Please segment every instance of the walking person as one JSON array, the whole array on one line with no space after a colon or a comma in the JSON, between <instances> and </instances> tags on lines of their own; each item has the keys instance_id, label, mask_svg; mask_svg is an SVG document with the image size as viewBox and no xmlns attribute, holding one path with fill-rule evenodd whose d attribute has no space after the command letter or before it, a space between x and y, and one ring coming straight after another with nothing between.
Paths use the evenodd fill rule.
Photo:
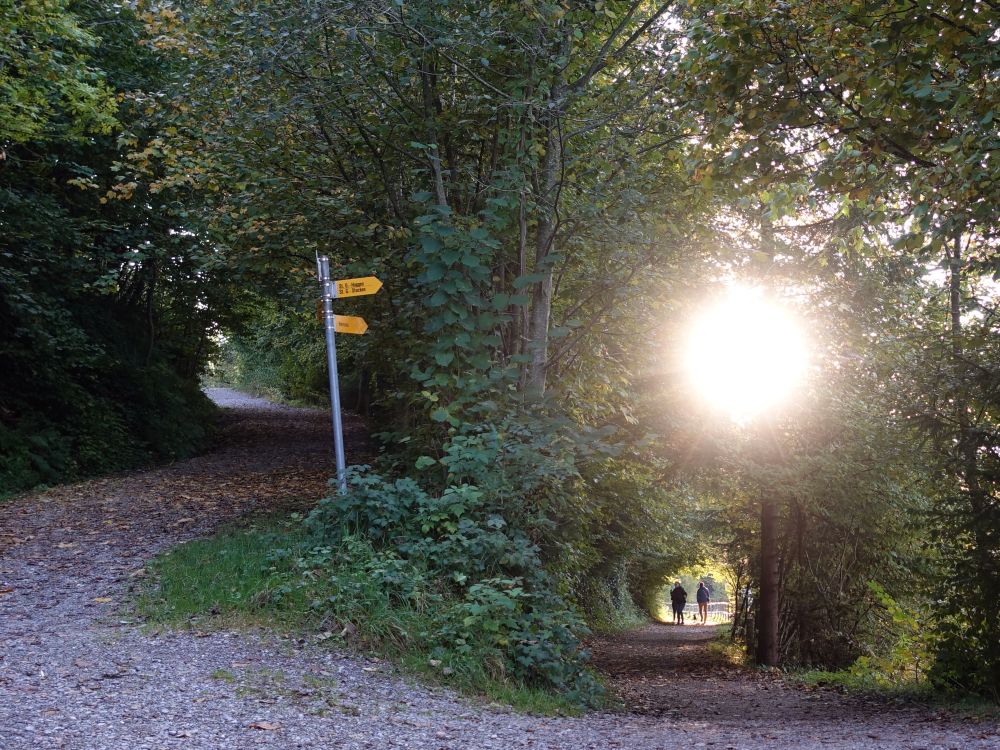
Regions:
<instances>
[{"instance_id":1,"label":"walking person","mask_svg":"<svg viewBox=\"0 0 1000 750\"><path fill-rule=\"evenodd\" d=\"M696 596L700 620L702 625L706 624L708 611L708 605L710 601L710 592L703 581L700 581Z\"/></svg>"},{"instance_id":2,"label":"walking person","mask_svg":"<svg viewBox=\"0 0 1000 750\"><path fill-rule=\"evenodd\" d=\"M670 593L674 618L673 624L684 625L684 609L687 599L687 592L682 586L679 579Z\"/></svg>"}]
</instances>

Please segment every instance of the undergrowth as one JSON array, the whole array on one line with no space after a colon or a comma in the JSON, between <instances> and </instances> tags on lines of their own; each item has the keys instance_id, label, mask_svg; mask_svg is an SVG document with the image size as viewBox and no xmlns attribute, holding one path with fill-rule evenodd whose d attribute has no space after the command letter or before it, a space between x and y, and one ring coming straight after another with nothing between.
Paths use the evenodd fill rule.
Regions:
<instances>
[{"instance_id":1,"label":"undergrowth","mask_svg":"<svg viewBox=\"0 0 1000 750\"><path fill-rule=\"evenodd\" d=\"M426 571L386 550L376 550L369 542L351 534L333 542L318 541L298 516L263 519L244 529L229 529L209 538L184 544L155 559L150 565L155 577L137 601L138 613L150 623L197 628L265 626L288 632L309 632L317 640L390 658L406 671L470 694L511 705L520 711L550 715L579 713L583 704L576 695L552 691L517 674L497 647L505 628L497 614L517 605L524 592L511 582L498 581L463 598Z\"/></svg>"},{"instance_id":2,"label":"undergrowth","mask_svg":"<svg viewBox=\"0 0 1000 750\"><path fill-rule=\"evenodd\" d=\"M29 490L193 456L210 445L217 410L193 381L182 379L161 361L138 372L122 365L84 385L66 379L50 388L44 383L9 385L16 376L14 367L0 376L0 434L0 503ZM17 389L28 389L27 396ZM5 369L0 355L0 370Z\"/></svg>"},{"instance_id":3,"label":"undergrowth","mask_svg":"<svg viewBox=\"0 0 1000 750\"><path fill-rule=\"evenodd\" d=\"M806 684L835 687L847 691L886 699L922 702L966 714L996 717L1000 714L1000 706L994 701L975 695L958 681L948 682L931 678L937 634L932 625L929 612L912 604L908 606L894 599L877 583L869 581L868 588L884 612L889 645L880 652L861 656L849 667L836 671L815 670L793 673L793 677Z\"/></svg>"},{"instance_id":4,"label":"undergrowth","mask_svg":"<svg viewBox=\"0 0 1000 750\"><path fill-rule=\"evenodd\" d=\"M860 668L849 668L844 670L835 671L813 670L789 673L789 677L793 682L813 686L835 688L847 692L879 700L922 703L946 711L969 717L995 720L1000 718L1000 704L970 693L944 692L926 680L888 683Z\"/></svg>"},{"instance_id":5,"label":"undergrowth","mask_svg":"<svg viewBox=\"0 0 1000 750\"><path fill-rule=\"evenodd\" d=\"M707 645L706 649L709 656L713 661L726 665L742 667L748 664L748 656L744 645L733 640L731 633L731 626L729 622L719 625L714 638Z\"/></svg>"}]
</instances>

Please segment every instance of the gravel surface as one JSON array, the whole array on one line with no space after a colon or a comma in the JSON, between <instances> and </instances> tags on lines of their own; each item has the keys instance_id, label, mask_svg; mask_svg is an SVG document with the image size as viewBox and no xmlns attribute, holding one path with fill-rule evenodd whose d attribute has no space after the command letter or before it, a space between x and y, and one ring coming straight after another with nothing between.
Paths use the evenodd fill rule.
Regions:
<instances>
[{"instance_id":1,"label":"gravel surface","mask_svg":"<svg viewBox=\"0 0 1000 750\"><path fill-rule=\"evenodd\" d=\"M954 720L923 709L859 703L828 691L800 691L778 682L719 667L703 656L707 630L656 626L626 636L594 642L595 659L625 699L629 712L556 719L523 716L414 684L385 663L337 653L320 645L259 633L144 632L124 619L119 604L151 555L251 511L290 506L323 493L331 470L328 415L322 412L278 406L221 388L209 393L226 408L222 448L209 455L156 470L61 487L6 503L0 513L0 749L9 750L60 748L86 750L293 748L632 748L636 750L681 748L999 748L997 725ZM363 450L363 426L348 420L348 459L357 461Z\"/></svg>"}]
</instances>

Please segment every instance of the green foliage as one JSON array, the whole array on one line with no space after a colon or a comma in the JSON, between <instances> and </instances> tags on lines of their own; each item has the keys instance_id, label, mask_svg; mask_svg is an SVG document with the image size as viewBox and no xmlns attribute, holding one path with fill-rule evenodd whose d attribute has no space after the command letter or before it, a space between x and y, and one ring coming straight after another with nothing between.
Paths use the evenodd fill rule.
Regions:
<instances>
[{"instance_id":1,"label":"green foliage","mask_svg":"<svg viewBox=\"0 0 1000 750\"><path fill-rule=\"evenodd\" d=\"M271 0L252 9L226 2L191 8L188 42L199 50L174 91L181 124L170 146L177 158L170 180L189 179L212 195L198 219L243 282L282 300L282 307L228 322L236 377L289 393L309 390L322 371L319 332L310 340L304 320L316 297L313 253L328 253L335 277L376 274L386 285L378 296L349 303L371 326L366 337L337 337L343 383L372 420L384 449L379 469L388 487L407 477L438 501L468 483L497 506L508 529L537 545L538 564L552 572L546 587L563 595L603 601L607 618L635 616L633 599L658 585L663 570L686 562L694 545L681 541L683 494L660 487L664 461L649 470L642 449L614 461L606 438L629 419L641 342L615 332L656 324L659 307L643 300L691 262L679 245L696 224L704 191L685 180L681 158L697 125L665 91L664 57L675 50L674 33L659 20L665 8L614 2L600 8L481 2L345 8ZM463 463L490 468L466 481L447 477ZM424 517L421 503L411 503L394 522ZM543 393L548 380L552 400L526 406L520 399ZM622 441L631 445L647 436L638 426ZM503 460L468 458L496 450ZM378 520L361 516L356 532ZM491 555L487 533L480 551Z\"/></svg>"},{"instance_id":2,"label":"green foliage","mask_svg":"<svg viewBox=\"0 0 1000 750\"><path fill-rule=\"evenodd\" d=\"M328 397L325 345L321 327L312 310L282 309L279 303L254 295L248 295L249 300L242 303L251 308L239 328L228 337L213 365L214 376L222 382L244 390L277 398L308 403L327 403ZM351 372L350 364L341 356L345 371Z\"/></svg>"},{"instance_id":3,"label":"green foliage","mask_svg":"<svg viewBox=\"0 0 1000 750\"><path fill-rule=\"evenodd\" d=\"M685 62L712 122L712 141L725 144L724 167L757 172L753 192L768 193L764 200L773 222L794 214L808 194L812 210L832 216L867 215L873 223L889 227L897 249L938 256L958 227L997 225L997 185L988 176L996 172L998 158L991 145L998 136L998 91L980 86L984 76L997 69L994 51L997 9L986 5L947 4L938 12L914 13L904 0L874 5L856 0L845 2L792 1L779 7L757 0L691 4L691 53ZM861 252L873 239L860 232L836 238L840 252ZM809 164L801 174L792 164Z\"/></svg>"},{"instance_id":4,"label":"green foliage","mask_svg":"<svg viewBox=\"0 0 1000 750\"><path fill-rule=\"evenodd\" d=\"M995 696L1000 682L1000 623L995 616L997 528L995 369L995 296L975 283L978 276L996 269L997 184L994 180L1000 108L996 88L982 89L982 80L995 76L996 7L951 3L924 14L903 3L793 1L777 5L750 0L688 4L682 11L690 44L681 63L690 100L706 118L706 148L692 164L697 179L712 185L725 213L739 216L739 240L750 252L743 273L800 289L821 286L812 310L844 305L852 316L827 315L850 350L831 342L824 348L841 372L855 370L855 384L844 391L831 370L825 391L837 413L808 429L818 438L804 454L794 441L781 443L793 473L806 464L845 492L798 483L788 494L790 476L775 471L755 491L781 497L786 509L782 556L786 602L808 600L801 615L787 614L783 643L821 643L812 659L833 654L842 666L872 647L881 654L887 648L860 582L874 577L903 602L930 582L941 638L935 641L943 684L962 676L964 687ZM948 269L953 294L946 300L926 271L938 262ZM751 571L756 563L752 548L743 548L733 562ZM873 455L883 476L861 479ZM799 539L805 540L809 561L803 576ZM816 636L816 629L839 635L831 640ZM936 541L921 550L919 540L926 535ZM756 522L749 514L744 533L752 532ZM883 537L882 528L897 528L898 535Z\"/></svg>"},{"instance_id":5,"label":"green foliage","mask_svg":"<svg viewBox=\"0 0 1000 750\"><path fill-rule=\"evenodd\" d=\"M882 655L861 656L850 669L851 673L872 681L880 686L890 686L908 683L919 683L924 681L933 659L936 636L930 625L930 610L926 607L906 606L889 596L883 587L871 581L869 587L876 601L884 610L887 616L887 625L894 639L888 651Z\"/></svg>"},{"instance_id":6,"label":"green foliage","mask_svg":"<svg viewBox=\"0 0 1000 750\"><path fill-rule=\"evenodd\" d=\"M587 626L598 633L611 633L639 627L648 622L650 609L643 610L637 605L629 584L628 561L620 559L611 571L598 575L596 571L589 571L574 587L575 598L581 603L581 610L586 613Z\"/></svg>"},{"instance_id":7,"label":"green foliage","mask_svg":"<svg viewBox=\"0 0 1000 750\"><path fill-rule=\"evenodd\" d=\"M152 563L155 579L138 601L139 612L151 621L176 625L195 622L200 629L216 622L227 625L265 625L310 630L323 640L373 650L397 661L407 669L474 694L485 695L531 712L564 713L577 711L577 696L555 697L525 685L497 655L497 634L511 617L525 607L530 597L501 579L483 583L462 596L427 571L388 549L379 550L362 538L350 535L329 543L320 540L295 518L288 520L264 520L244 530L229 530L210 538L181 545ZM463 642L445 640L446 632Z\"/></svg>"},{"instance_id":8,"label":"green foliage","mask_svg":"<svg viewBox=\"0 0 1000 750\"><path fill-rule=\"evenodd\" d=\"M936 657L930 678L943 689L971 692L995 700L1000 694L1000 618L993 603L1000 595L1000 561L996 554L1000 523L1000 465L996 448L1000 439L1000 411L996 396L1000 375L997 345L998 323L991 291L958 262L951 263L951 305L942 305L940 292L932 288L914 309L910 327L919 319L922 333L897 356L913 373L905 382L904 407L933 449L932 458L939 478L931 520L937 532L928 543L926 550L940 561L926 592L935 608Z\"/></svg>"},{"instance_id":9,"label":"green foliage","mask_svg":"<svg viewBox=\"0 0 1000 750\"><path fill-rule=\"evenodd\" d=\"M111 130L128 128L152 138L156 128L145 113L147 101L162 84L173 61L143 43L144 27L135 11L118 3L44 3L6 3L0 21L0 91L0 345L0 495L36 485L134 466L152 460L185 456L205 445L212 410L194 382L211 348L207 341L213 299L206 247L180 221L175 195L117 183L115 161L127 160L130 138L114 139Z\"/></svg>"},{"instance_id":10,"label":"green foliage","mask_svg":"<svg viewBox=\"0 0 1000 750\"><path fill-rule=\"evenodd\" d=\"M491 670L589 699L575 644L573 600L603 628L635 621L637 605L653 609L665 576L722 548L744 593L754 587L759 552L757 506L766 496L779 508L786 659L891 674L919 650L894 602L936 599L933 679L994 695L1000 683L998 389L996 299L976 278L997 271L997 166L996 9L985 3L918 13L907 3L728 0L680 4L452 2L341 6L285 0L248 5L227 0L184 7L55 2L0 6L0 492L189 452L204 439L205 405L193 385L222 330L228 341L224 371L238 384L304 401L326 396L322 334L313 317L315 252L328 253L336 277L377 274L387 285L379 296L349 302L371 325L365 337L339 337L346 402L373 416L383 448L377 474L359 476L350 498L327 500L311 523L328 541L291 554L282 585L305 590L344 560L359 574L323 609L345 618L355 597L371 620L383 604L439 597L437 614L414 630L428 647L468 645ZM723 276L785 289L800 298L819 353L807 401L748 432L722 427L692 406L676 376L676 356L694 305ZM940 259L954 282L947 303L926 272ZM753 639L753 611L738 607L737 634Z\"/></svg>"},{"instance_id":11,"label":"green foliage","mask_svg":"<svg viewBox=\"0 0 1000 750\"><path fill-rule=\"evenodd\" d=\"M58 0L51 2L19 2L4 0L0 5L0 59L5 60L0 72L0 145L43 141L53 138L80 138L93 133L108 133L117 125L114 93L107 83L93 52L102 42L97 35L86 29L88 18L82 18L77 3Z\"/></svg>"},{"instance_id":12,"label":"green foliage","mask_svg":"<svg viewBox=\"0 0 1000 750\"><path fill-rule=\"evenodd\" d=\"M600 696L599 687L585 669L578 636L586 632L582 619L555 589L555 583L545 571L541 547L532 537L543 538L576 475L569 461L553 461L556 442L549 443L550 456L539 455L536 435L509 425L485 425L470 434L455 435L444 449L444 455L426 466L440 465L444 479L431 477L422 485L409 477L391 481L375 474L353 476L349 494L325 499L307 521L311 529L333 543L345 537L362 537L381 552L394 554L422 576L440 582L459 602L426 638L436 658L443 659L448 653L485 655L489 664L518 681L554 689L569 700L582 705L592 705Z\"/></svg>"},{"instance_id":13,"label":"green foliage","mask_svg":"<svg viewBox=\"0 0 1000 750\"><path fill-rule=\"evenodd\" d=\"M38 393L23 397L19 382L9 385L4 407L17 416L9 425L0 425L0 497L36 486L142 466L154 460L174 460L191 456L207 446L215 409L194 383L181 379L162 363L143 369L122 365L104 372L100 387L70 379L59 380L60 370L54 366L52 375L41 374L33 381Z\"/></svg>"}]
</instances>

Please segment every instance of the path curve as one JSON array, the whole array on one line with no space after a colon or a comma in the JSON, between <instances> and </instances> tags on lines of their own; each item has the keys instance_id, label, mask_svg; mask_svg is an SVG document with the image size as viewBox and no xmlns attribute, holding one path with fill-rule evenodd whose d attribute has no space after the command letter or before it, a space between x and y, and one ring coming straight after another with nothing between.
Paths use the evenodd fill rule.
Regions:
<instances>
[{"instance_id":1,"label":"path curve","mask_svg":"<svg viewBox=\"0 0 1000 750\"><path fill-rule=\"evenodd\" d=\"M60 487L0 504L0 750L241 750L245 748L373 748L480 749L549 748L556 750L712 748L997 748L996 726L938 722L929 714L891 713L875 727L786 715L780 727L746 713L752 699L765 704L773 693L727 682L710 689L706 675L686 674L670 684L677 710L593 715L578 719L540 719L456 698L451 692L416 686L383 663L334 652L321 644L258 633L145 632L122 616L118 606L149 557L183 540L209 533L223 523L249 512L284 507L324 494L332 467L327 413L279 406L224 390L211 394L226 405L219 451L158 469ZM356 419L347 421L348 460L355 460L364 429ZM726 713L713 714L683 701L706 694L718 708L732 701ZM630 664L643 670L642 634L615 642L637 650ZM671 663L663 662L634 677L656 682ZM834 693L821 699L843 705Z\"/></svg>"},{"instance_id":2,"label":"path curve","mask_svg":"<svg viewBox=\"0 0 1000 750\"><path fill-rule=\"evenodd\" d=\"M594 664L606 677L629 714L657 717L682 726L705 726L705 737L694 742L694 747L757 747L764 740L767 746L784 748L815 747L960 748L982 746L1000 749L1000 728L993 722L978 723L957 718L919 704L845 695L830 689L794 685L777 674L735 666L722 652L709 648L719 632L717 626L654 624L626 633L595 638L590 645Z\"/></svg>"}]
</instances>

